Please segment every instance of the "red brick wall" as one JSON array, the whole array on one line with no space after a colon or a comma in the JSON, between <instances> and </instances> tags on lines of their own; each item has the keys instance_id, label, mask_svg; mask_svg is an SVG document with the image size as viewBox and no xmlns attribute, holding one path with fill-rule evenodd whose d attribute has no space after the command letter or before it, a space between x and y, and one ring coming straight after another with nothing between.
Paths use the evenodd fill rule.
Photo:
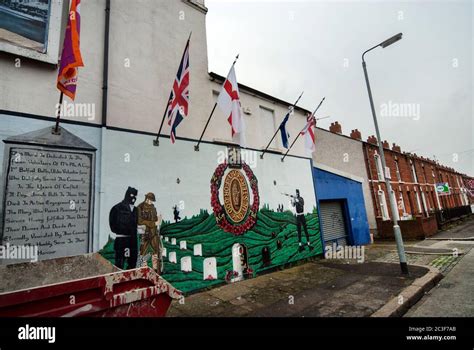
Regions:
<instances>
[{"instance_id":1,"label":"red brick wall","mask_svg":"<svg viewBox=\"0 0 474 350\"><path fill-rule=\"evenodd\" d=\"M414 216L425 216L421 191L425 194L426 202L430 216L434 210L438 210L438 205L434 188L434 184L440 182L448 182L451 189L451 195L440 196L440 203L443 208L450 208L463 205L459 196L461 191L456 180L456 176L461 176L455 170L441 165L429 159L415 155L401 153L399 146L394 145L392 149L388 148L388 143L384 141L384 153L386 164L390 171L392 188L395 193L398 202L401 188L406 214ZM378 196L379 188L384 191L386 199L388 214L392 217L389 198L384 181L379 181L377 175L377 169L374 155L379 153L375 138L372 136L364 143L369 181L371 180L372 197L374 202L375 217L382 218ZM415 196L415 187L418 191L421 209L421 213L419 212ZM411 161L414 165L416 173L417 184L415 183L412 173ZM398 164L401 182L397 179L396 161ZM399 216L402 217L402 210L399 210Z\"/></svg>"},{"instance_id":2,"label":"red brick wall","mask_svg":"<svg viewBox=\"0 0 474 350\"><path fill-rule=\"evenodd\" d=\"M400 221L399 224L403 239L408 240L418 240L423 239L432 235L437 232L438 228L436 217L432 216L428 218L418 217L414 220L410 220ZM384 221L380 219L377 219L378 238L383 239L394 239L393 230L393 225L392 221Z\"/></svg>"}]
</instances>

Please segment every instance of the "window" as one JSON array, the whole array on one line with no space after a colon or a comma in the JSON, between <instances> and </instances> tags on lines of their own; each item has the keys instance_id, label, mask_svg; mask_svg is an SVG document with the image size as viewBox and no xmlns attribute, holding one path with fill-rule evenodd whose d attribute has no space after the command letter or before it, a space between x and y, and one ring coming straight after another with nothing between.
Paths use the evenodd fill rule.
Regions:
<instances>
[{"instance_id":1,"label":"window","mask_svg":"<svg viewBox=\"0 0 474 350\"><path fill-rule=\"evenodd\" d=\"M389 220L389 218L386 200L384 191L383 190L379 190L378 193L379 204L382 217L383 220Z\"/></svg>"},{"instance_id":2,"label":"window","mask_svg":"<svg viewBox=\"0 0 474 350\"><path fill-rule=\"evenodd\" d=\"M426 197L425 198L425 193L423 191L419 191L421 192L422 201L425 212L427 217L429 217L429 204L427 204Z\"/></svg>"},{"instance_id":3,"label":"window","mask_svg":"<svg viewBox=\"0 0 474 350\"><path fill-rule=\"evenodd\" d=\"M422 164L422 168L423 172L422 170L424 181L424 183L427 183L426 173L426 169L424 168L424 164Z\"/></svg>"},{"instance_id":4,"label":"window","mask_svg":"<svg viewBox=\"0 0 474 350\"><path fill-rule=\"evenodd\" d=\"M431 192L433 200L433 204L435 207L437 203L438 209L439 210L441 210L442 209L441 204L438 193L435 188L434 190L434 192L432 188ZM435 186L434 184L433 186Z\"/></svg>"},{"instance_id":5,"label":"window","mask_svg":"<svg viewBox=\"0 0 474 350\"><path fill-rule=\"evenodd\" d=\"M422 213L423 212L421 207L419 195L417 191L416 190L415 188L415 197L417 208L419 213ZM425 210L426 212L426 207Z\"/></svg>"},{"instance_id":6,"label":"window","mask_svg":"<svg viewBox=\"0 0 474 350\"><path fill-rule=\"evenodd\" d=\"M382 165L380 157L378 154L376 154L374 155L375 165L376 163L377 176L379 181L383 181L384 179L382 171Z\"/></svg>"},{"instance_id":7,"label":"window","mask_svg":"<svg viewBox=\"0 0 474 350\"><path fill-rule=\"evenodd\" d=\"M415 166L413 162L413 161L410 160L411 169L412 173L413 181L416 183L418 183L418 181L416 173Z\"/></svg>"},{"instance_id":8,"label":"window","mask_svg":"<svg viewBox=\"0 0 474 350\"><path fill-rule=\"evenodd\" d=\"M271 139L276 130L275 119L274 111L265 107L260 106L260 132L259 130L261 140L266 143ZM280 138L276 136L268 148L276 148L278 147L277 143ZM266 144L263 144L262 147L266 147Z\"/></svg>"},{"instance_id":9,"label":"window","mask_svg":"<svg viewBox=\"0 0 474 350\"><path fill-rule=\"evenodd\" d=\"M469 201L467 196L466 189L462 189L461 196L463 199L463 205L469 205Z\"/></svg>"},{"instance_id":10,"label":"window","mask_svg":"<svg viewBox=\"0 0 474 350\"><path fill-rule=\"evenodd\" d=\"M397 203L397 205L400 213L401 210L402 216L401 220L409 218L407 216L406 209L402 193L400 191L399 199Z\"/></svg>"},{"instance_id":11,"label":"window","mask_svg":"<svg viewBox=\"0 0 474 350\"><path fill-rule=\"evenodd\" d=\"M395 162L396 172L396 176L398 181L401 181L401 177L399 167L399 163L397 159Z\"/></svg>"}]
</instances>

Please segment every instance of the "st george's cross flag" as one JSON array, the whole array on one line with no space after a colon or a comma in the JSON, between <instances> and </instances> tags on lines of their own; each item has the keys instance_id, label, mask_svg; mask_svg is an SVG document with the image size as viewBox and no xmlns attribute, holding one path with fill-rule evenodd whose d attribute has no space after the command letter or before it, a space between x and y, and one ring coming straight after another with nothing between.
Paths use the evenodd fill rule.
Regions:
<instances>
[{"instance_id":1,"label":"st george's cross flag","mask_svg":"<svg viewBox=\"0 0 474 350\"><path fill-rule=\"evenodd\" d=\"M294 108L293 106L290 106L288 112L285 117L281 123L279 128L281 135L282 143L283 147L287 148L288 150L289 146L288 143L290 135L289 134L286 129L286 124L288 121L290 116L293 114Z\"/></svg>"},{"instance_id":2,"label":"st george's cross flag","mask_svg":"<svg viewBox=\"0 0 474 350\"><path fill-rule=\"evenodd\" d=\"M315 137L314 128L316 125L316 121L315 117L311 114L307 114L307 122L305 126L301 132L301 135L304 136L305 142L305 149L308 153L312 153L316 150L315 143Z\"/></svg>"},{"instance_id":3,"label":"st george's cross flag","mask_svg":"<svg viewBox=\"0 0 474 350\"><path fill-rule=\"evenodd\" d=\"M176 129L181 122L188 116L189 98L189 80L190 76L189 71L189 45L190 39L188 39L180 64L170 95L166 112L168 123L171 127L170 136L171 142L175 144L176 134Z\"/></svg>"},{"instance_id":4,"label":"st george's cross flag","mask_svg":"<svg viewBox=\"0 0 474 350\"><path fill-rule=\"evenodd\" d=\"M84 66L81 55L80 48L80 26L81 22L80 9L80 0L72 0L71 3L66 30L58 75L57 80L57 87L60 91L73 100L75 99L78 74L78 67L82 67Z\"/></svg>"},{"instance_id":5,"label":"st george's cross flag","mask_svg":"<svg viewBox=\"0 0 474 350\"><path fill-rule=\"evenodd\" d=\"M242 146L245 146L245 127L244 118L241 107L240 100L239 90L234 68L233 64L224 83L217 100L217 104L226 117L231 127L231 132L232 138Z\"/></svg>"}]
</instances>

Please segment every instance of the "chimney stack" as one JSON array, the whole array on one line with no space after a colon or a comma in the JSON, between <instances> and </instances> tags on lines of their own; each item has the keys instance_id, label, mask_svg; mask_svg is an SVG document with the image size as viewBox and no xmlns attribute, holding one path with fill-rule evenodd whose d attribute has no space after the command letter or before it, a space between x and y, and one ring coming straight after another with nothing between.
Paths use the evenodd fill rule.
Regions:
<instances>
[{"instance_id":1,"label":"chimney stack","mask_svg":"<svg viewBox=\"0 0 474 350\"><path fill-rule=\"evenodd\" d=\"M388 149L390 149L390 146L387 140L383 141L382 144L383 148Z\"/></svg>"},{"instance_id":2,"label":"chimney stack","mask_svg":"<svg viewBox=\"0 0 474 350\"><path fill-rule=\"evenodd\" d=\"M392 150L396 152L401 153L401 149L400 146L399 146L394 143L392 145Z\"/></svg>"},{"instance_id":3,"label":"chimney stack","mask_svg":"<svg viewBox=\"0 0 474 350\"><path fill-rule=\"evenodd\" d=\"M342 126L337 122L339 121L332 122L329 128L329 131L334 133L341 134L342 134Z\"/></svg>"},{"instance_id":4,"label":"chimney stack","mask_svg":"<svg viewBox=\"0 0 474 350\"><path fill-rule=\"evenodd\" d=\"M355 129L351 131L350 137L357 140L362 140L361 133L358 129Z\"/></svg>"},{"instance_id":5,"label":"chimney stack","mask_svg":"<svg viewBox=\"0 0 474 350\"><path fill-rule=\"evenodd\" d=\"M369 136L367 139L367 143L373 144L374 145L378 145L377 138L373 135Z\"/></svg>"}]
</instances>

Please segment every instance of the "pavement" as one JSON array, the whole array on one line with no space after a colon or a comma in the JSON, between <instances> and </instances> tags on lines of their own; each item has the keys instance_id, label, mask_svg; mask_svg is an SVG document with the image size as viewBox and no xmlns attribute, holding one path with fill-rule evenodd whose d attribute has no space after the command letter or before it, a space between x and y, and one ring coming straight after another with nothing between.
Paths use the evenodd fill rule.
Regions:
<instances>
[{"instance_id":1,"label":"pavement","mask_svg":"<svg viewBox=\"0 0 474 350\"><path fill-rule=\"evenodd\" d=\"M463 219L452 225L447 230L441 231L429 238L421 241L416 241L404 242L407 260L409 265L413 264L436 267L442 274L447 275L457 263L461 261L464 255L468 254L474 246L474 236L474 214L471 217ZM386 242L382 243L376 243L367 250L372 252L369 260L381 262L397 263L399 261L397 251L394 242Z\"/></svg>"},{"instance_id":2,"label":"pavement","mask_svg":"<svg viewBox=\"0 0 474 350\"><path fill-rule=\"evenodd\" d=\"M429 270L424 267L412 267L410 275L406 277L401 276L399 264L367 262L369 263L348 263L342 260L334 261L321 259L288 269L278 271L189 296L180 302L175 301L166 316L172 317L205 317L209 316L224 317L240 316L267 317L368 317L398 295L418 278L425 275Z\"/></svg>"},{"instance_id":3,"label":"pavement","mask_svg":"<svg viewBox=\"0 0 474 350\"><path fill-rule=\"evenodd\" d=\"M450 226L450 227L444 230L439 232L426 240L441 240L439 239L447 240L451 239L456 240L474 240L474 232L472 223L473 221L473 214L471 216L463 219Z\"/></svg>"},{"instance_id":4,"label":"pavement","mask_svg":"<svg viewBox=\"0 0 474 350\"><path fill-rule=\"evenodd\" d=\"M435 235L430 239L405 243L410 274L406 276L401 275L395 242L377 242L365 247L365 263L359 263L354 260L341 260L317 259L286 269L276 271L250 279L187 296L182 301L174 301L167 315L171 317L351 317L384 316L433 316L474 316L474 249L474 240L469 239L474 236L474 215ZM402 296L404 301L401 306L398 301ZM441 274L446 277L440 281Z\"/></svg>"},{"instance_id":5,"label":"pavement","mask_svg":"<svg viewBox=\"0 0 474 350\"><path fill-rule=\"evenodd\" d=\"M474 234L474 220L471 216L471 218L462 222L456 226L435 235L433 240L427 240L424 242L431 242L435 241L434 247L444 247L463 251L464 254L456 257L456 262L452 268L444 272L445 277L414 306L407 312L406 317L474 317L474 250L471 249L474 245Z\"/></svg>"},{"instance_id":6,"label":"pavement","mask_svg":"<svg viewBox=\"0 0 474 350\"><path fill-rule=\"evenodd\" d=\"M459 263L441 280L437 286L430 291L413 307L407 312L406 317L474 317L474 250L471 250L467 255L463 257Z\"/></svg>"}]
</instances>

